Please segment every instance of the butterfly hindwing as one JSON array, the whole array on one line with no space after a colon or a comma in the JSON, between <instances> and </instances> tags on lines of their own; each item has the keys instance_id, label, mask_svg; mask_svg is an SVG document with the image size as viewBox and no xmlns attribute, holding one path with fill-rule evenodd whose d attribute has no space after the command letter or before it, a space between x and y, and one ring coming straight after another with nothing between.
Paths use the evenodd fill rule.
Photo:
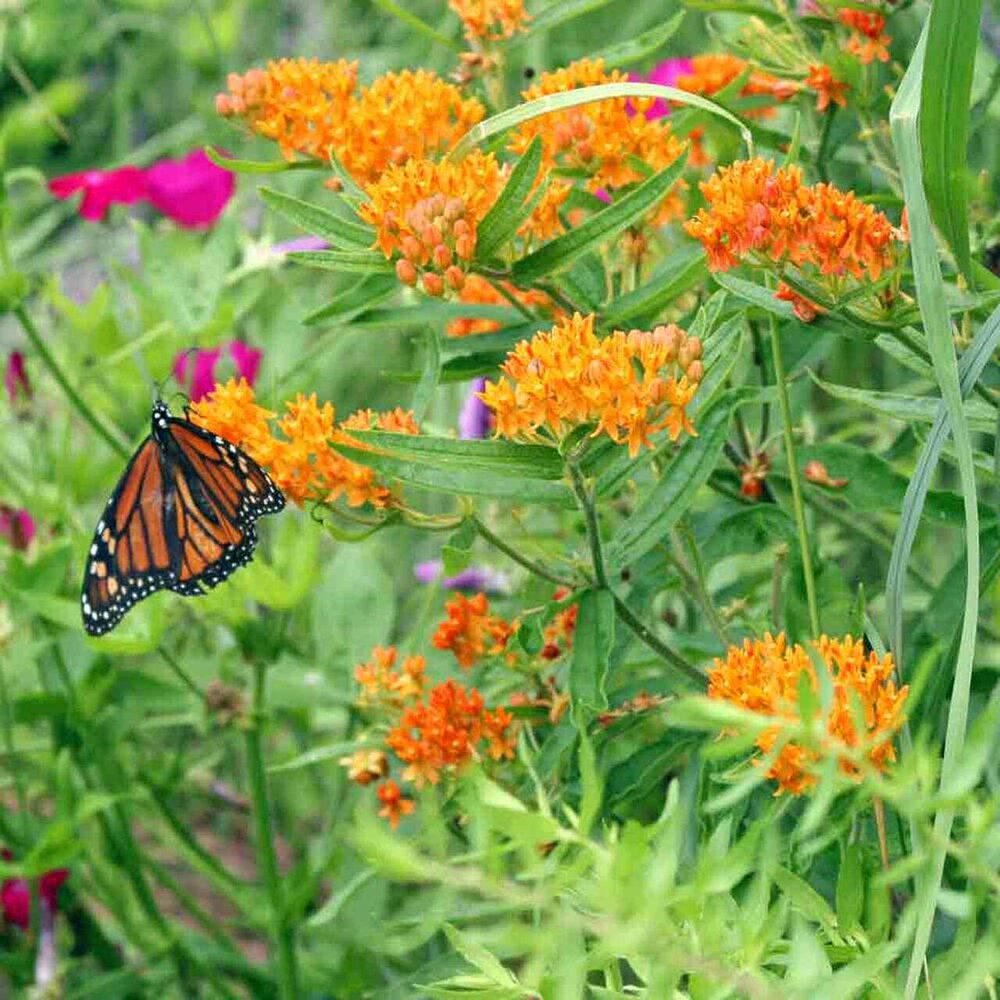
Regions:
<instances>
[{"instance_id":1,"label":"butterfly hindwing","mask_svg":"<svg viewBox=\"0 0 1000 1000\"><path fill-rule=\"evenodd\" d=\"M164 404L156 403L152 414L153 432L135 453L106 507L91 547L81 600L85 629L94 636L109 631L138 600L165 587L185 596L200 596L251 560L257 539L255 519L284 508L285 498L262 469L236 446L184 419L172 417Z\"/></svg>"}]
</instances>

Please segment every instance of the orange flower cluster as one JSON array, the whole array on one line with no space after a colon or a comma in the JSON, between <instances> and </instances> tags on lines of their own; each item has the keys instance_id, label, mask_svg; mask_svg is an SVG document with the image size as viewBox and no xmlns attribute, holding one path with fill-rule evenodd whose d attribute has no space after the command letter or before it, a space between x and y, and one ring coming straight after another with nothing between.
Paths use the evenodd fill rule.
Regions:
<instances>
[{"instance_id":1,"label":"orange flower cluster","mask_svg":"<svg viewBox=\"0 0 1000 1000\"><path fill-rule=\"evenodd\" d=\"M859 769L845 755L845 749L862 750L874 766L882 770L896 758L891 737L903 721L902 710L909 688L896 689L891 654L881 658L874 653L866 654L862 642L849 636L840 641L823 636L813 644L830 672L833 688L832 706L825 720L825 736L821 750L789 742L784 745L766 775L779 783L778 795L784 790L799 795L817 783L813 768L822 757L835 756L843 773L856 777ZM725 660L717 659L709 674L708 697L727 701L751 711L795 722L799 721L798 697L800 678L805 674L816 692L819 688L815 667L807 651L801 645L788 645L783 634L773 637L767 633L763 640L744 640L742 647L730 647ZM769 754L781 738L783 725L777 724L765 730L757 739L759 750ZM856 723L856 708L860 706L865 728L859 733Z\"/></svg>"},{"instance_id":2,"label":"orange flower cluster","mask_svg":"<svg viewBox=\"0 0 1000 1000\"><path fill-rule=\"evenodd\" d=\"M361 689L359 703L362 707L374 705L398 706L421 697L424 691L426 680L425 676L426 662L424 657L417 655L405 657L400 665L400 669L396 671L397 649L391 646L386 648L375 647L368 661L355 667L354 676Z\"/></svg>"},{"instance_id":3,"label":"orange flower cluster","mask_svg":"<svg viewBox=\"0 0 1000 1000\"><path fill-rule=\"evenodd\" d=\"M631 99L622 98L599 101L547 114L524 123L514 133L509 149L522 155L537 135L543 143L543 164L550 169L556 167L586 172L589 190L611 189L642 180L644 175L630 162L635 156L656 170L661 170L675 161L684 152L684 144L673 135L669 123L662 119L647 119L645 115L632 113ZM565 68L543 74L537 83L523 92L523 98L527 101L588 86L628 81L628 74L618 71L606 71L602 60L580 60ZM681 208L678 195L674 195L660 215L675 213ZM651 102L633 101L641 110Z\"/></svg>"},{"instance_id":4,"label":"orange flower cluster","mask_svg":"<svg viewBox=\"0 0 1000 1000\"><path fill-rule=\"evenodd\" d=\"M847 83L837 80L828 66L820 64L810 66L808 75L805 81L805 85L816 92L817 96L816 110L821 113L825 111L833 104L843 107L847 105L846 93L849 88Z\"/></svg>"},{"instance_id":5,"label":"orange flower cluster","mask_svg":"<svg viewBox=\"0 0 1000 1000\"><path fill-rule=\"evenodd\" d=\"M578 604L573 604L568 607L558 611L543 632L544 644L540 654L544 659L551 660L557 659L572 649L579 608ZM568 589L559 587L553 595L553 600L560 601L569 595Z\"/></svg>"},{"instance_id":6,"label":"orange flower cluster","mask_svg":"<svg viewBox=\"0 0 1000 1000\"><path fill-rule=\"evenodd\" d=\"M470 274L466 279L458 300L466 304L507 306L509 302L492 283L480 275ZM448 335L452 337L462 337L476 334L494 332L502 327L498 320L470 318L461 318L452 321L447 328ZM523 291L506 281L503 286L512 297L529 309L540 308L553 313L554 307L548 295L543 292L532 290Z\"/></svg>"},{"instance_id":7,"label":"orange flower cluster","mask_svg":"<svg viewBox=\"0 0 1000 1000\"><path fill-rule=\"evenodd\" d=\"M876 60L886 63L889 59L888 46L892 39L884 33L886 20L884 16L876 11L864 11L852 8L841 8L838 13L840 23L853 30L847 45L847 50L856 56L863 64L869 64Z\"/></svg>"},{"instance_id":8,"label":"orange flower cluster","mask_svg":"<svg viewBox=\"0 0 1000 1000\"><path fill-rule=\"evenodd\" d=\"M451 651L462 669L470 669L483 655L496 655L503 652L514 631L514 626L503 619L489 613L489 602L484 592L469 598L457 592L446 604L447 619L439 624L432 640L434 648Z\"/></svg>"},{"instance_id":9,"label":"orange flower cluster","mask_svg":"<svg viewBox=\"0 0 1000 1000\"><path fill-rule=\"evenodd\" d=\"M426 701L405 709L398 725L387 734L386 743L406 766L402 777L420 787L426 783L437 784L443 771L454 773L470 760L478 757L478 743L487 741L486 751L492 760L513 758L516 735L512 717L502 706L493 711L486 709L481 695L474 688L467 690L459 683L450 679L432 688Z\"/></svg>"},{"instance_id":10,"label":"orange flower cluster","mask_svg":"<svg viewBox=\"0 0 1000 1000\"><path fill-rule=\"evenodd\" d=\"M709 97L718 93L750 69L750 63L731 54L711 54L695 55L691 60L691 72L680 76L677 81L677 88L696 94ZM739 93L743 97L769 95L779 102L793 97L800 87L795 82L784 80L754 68ZM749 116L768 117L775 113L774 108L762 108L745 112Z\"/></svg>"},{"instance_id":11,"label":"orange flower cluster","mask_svg":"<svg viewBox=\"0 0 1000 1000\"><path fill-rule=\"evenodd\" d=\"M340 758L339 763L348 770L348 779L364 787L386 776L389 769L387 757L383 751L379 750L361 749L348 756Z\"/></svg>"},{"instance_id":12,"label":"orange flower cluster","mask_svg":"<svg viewBox=\"0 0 1000 1000\"><path fill-rule=\"evenodd\" d=\"M462 20L466 38L473 42L477 41L496 42L511 38L515 33L524 31L531 18L524 8L524 0L448 0L448 5Z\"/></svg>"},{"instance_id":13,"label":"orange flower cluster","mask_svg":"<svg viewBox=\"0 0 1000 1000\"><path fill-rule=\"evenodd\" d=\"M343 494L351 506L359 506L367 502L379 507L386 507L391 501L391 491L377 482L371 469L348 460L331 448L335 442L354 443L335 423L334 409L329 402L319 406L315 394L307 397L301 394L286 403L286 415L277 422L277 436L269 426L277 414L257 406L253 390L245 380L229 379L192 407L191 415L194 422L236 444L269 472L272 478L285 495L300 505L308 499L329 503ZM411 415L407 421L398 412L375 418L379 427L413 433L417 430ZM354 417L351 425L357 430L360 418Z\"/></svg>"},{"instance_id":14,"label":"orange flower cluster","mask_svg":"<svg viewBox=\"0 0 1000 1000\"><path fill-rule=\"evenodd\" d=\"M537 432L543 427L559 438L581 424L596 423L593 436L604 433L617 443L627 442L631 456L636 455L643 444L650 445L649 435L666 427L673 441L683 432L696 433L686 413L703 375L700 341L674 325L657 327L653 332L617 331L600 340L595 334L593 316L576 316L517 345L501 367L507 377L486 386L480 397L495 414L498 435L544 440Z\"/></svg>"},{"instance_id":15,"label":"orange flower cluster","mask_svg":"<svg viewBox=\"0 0 1000 1000\"><path fill-rule=\"evenodd\" d=\"M216 95L216 111L223 116L244 118L253 131L276 142L285 158L291 160L298 153L326 160L332 148L337 150L345 137L347 112L356 86L357 64L344 61L325 63L300 58L271 61L266 70L252 69L243 75L232 73L227 80L229 93Z\"/></svg>"},{"instance_id":16,"label":"orange flower cluster","mask_svg":"<svg viewBox=\"0 0 1000 1000\"><path fill-rule=\"evenodd\" d=\"M299 59L270 62L266 70L252 69L243 75L231 74L228 79L229 93L216 96L216 110L224 116L244 118L252 130L277 142L285 158L293 159L296 154L327 160L333 152L357 181L364 186L374 183L390 164L399 166L411 158L435 157L451 148L468 129L482 119L486 110L477 99L465 96L457 87L427 70L388 73L356 92L356 64Z\"/></svg>"},{"instance_id":17,"label":"orange flower cluster","mask_svg":"<svg viewBox=\"0 0 1000 1000\"><path fill-rule=\"evenodd\" d=\"M685 225L687 233L704 244L711 270L726 271L751 253L779 264L788 262L796 266L814 265L824 275L851 275L857 279L875 280L895 263L894 244L901 236L885 215L850 192L843 192L830 184L804 185L799 167L775 168L773 162L757 159L736 162L719 170L700 186L708 205Z\"/></svg>"},{"instance_id":18,"label":"orange flower cluster","mask_svg":"<svg viewBox=\"0 0 1000 1000\"><path fill-rule=\"evenodd\" d=\"M443 295L446 285L457 291L463 287L467 268L475 253L477 228L503 188L503 174L495 156L476 150L459 162L411 160L401 167L390 166L369 191L370 200L360 208L360 216L376 228L378 245L388 259L398 254L397 273L402 282L413 285L422 273L424 290L433 295Z\"/></svg>"},{"instance_id":19,"label":"orange flower cluster","mask_svg":"<svg viewBox=\"0 0 1000 1000\"><path fill-rule=\"evenodd\" d=\"M386 818L393 830L398 828L401 817L412 814L415 809L415 802L403 796L402 792L397 783L390 779L379 786L376 792L377 797L382 806L378 813L380 817Z\"/></svg>"}]
</instances>

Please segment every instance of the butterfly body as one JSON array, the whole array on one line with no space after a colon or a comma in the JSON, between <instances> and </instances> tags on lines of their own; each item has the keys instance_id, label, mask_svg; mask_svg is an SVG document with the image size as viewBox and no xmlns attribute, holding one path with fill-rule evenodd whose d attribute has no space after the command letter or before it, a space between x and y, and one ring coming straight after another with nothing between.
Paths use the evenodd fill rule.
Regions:
<instances>
[{"instance_id":1,"label":"butterfly body","mask_svg":"<svg viewBox=\"0 0 1000 1000\"><path fill-rule=\"evenodd\" d=\"M158 401L152 409L151 432L135 452L106 506L89 550L81 597L84 627L89 634L100 635L112 629L135 603L157 590L169 589L186 596L198 596L217 585L252 558L257 539L255 521L263 515L280 511L286 500L264 471L235 445L185 419L173 417L166 405Z\"/></svg>"}]
</instances>

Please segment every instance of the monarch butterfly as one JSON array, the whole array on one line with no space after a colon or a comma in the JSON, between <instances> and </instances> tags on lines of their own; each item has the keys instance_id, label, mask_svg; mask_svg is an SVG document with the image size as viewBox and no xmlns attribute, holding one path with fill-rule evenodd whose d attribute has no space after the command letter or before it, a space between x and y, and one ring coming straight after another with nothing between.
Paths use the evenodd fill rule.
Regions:
<instances>
[{"instance_id":1,"label":"monarch butterfly","mask_svg":"<svg viewBox=\"0 0 1000 1000\"><path fill-rule=\"evenodd\" d=\"M257 540L255 521L261 516L282 510L286 499L262 468L235 445L185 419L173 417L163 401L155 402L151 416L152 432L137 449L111 496L96 529L90 549L82 588L81 603L84 628L90 635L100 635L112 629L136 602L165 587L186 596L199 596L251 560Z\"/></svg>"}]
</instances>

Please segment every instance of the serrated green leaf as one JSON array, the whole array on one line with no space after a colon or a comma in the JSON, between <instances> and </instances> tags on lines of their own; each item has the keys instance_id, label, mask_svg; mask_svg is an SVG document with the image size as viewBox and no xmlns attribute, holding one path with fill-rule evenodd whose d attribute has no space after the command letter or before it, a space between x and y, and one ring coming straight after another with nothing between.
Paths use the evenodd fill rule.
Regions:
<instances>
[{"instance_id":1,"label":"serrated green leaf","mask_svg":"<svg viewBox=\"0 0 1000 1000\"><path fill-rule=\"evenodd\" d=\"M655 207L667 194L682 172L686 159L686 154L667 167L639 185L622 198L593 216L578 227L544 245L540 249L517 261L513 268L513 280L519 284L529 284L569 265L578 258L635 223Z\"/></svg>"},{"instance_id":2,"label":"serrated green leaf","mask_svg":"<svg viewBox=\"0 0 1000 1000\"><path fill-rule=\"evenodd\" d=\"M266 205L307 233L325 239L332 247L344 250L370 250L376 243L375 231L370 227L340 217L314 204L270 188L262 187L259 192Z\"/></svg>"}]
</instances>

